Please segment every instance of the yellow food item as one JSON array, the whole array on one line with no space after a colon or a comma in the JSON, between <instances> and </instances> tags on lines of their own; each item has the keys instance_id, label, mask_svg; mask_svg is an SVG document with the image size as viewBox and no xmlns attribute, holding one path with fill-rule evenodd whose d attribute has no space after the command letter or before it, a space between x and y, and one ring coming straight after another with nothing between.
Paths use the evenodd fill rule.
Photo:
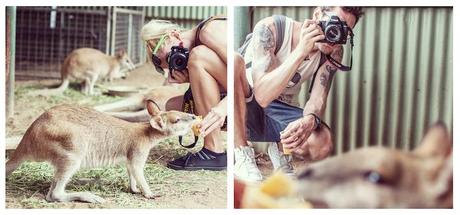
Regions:
<instances>
[{"instance_id":1,"label":"yellow food item","mask_svg":"<svg viewBox=\"0 0 460 215\"><path fill-rule=\"evenodd\" d=\"M200 132L199 124L203 119L203 117L201 116L197 116L195 122L192 126L192 130L195 136L199 136Z\"/></svg>"},{"instance_id":2,"label":"yellow food item","mask_svg":"<svg viewBox=\"0 0 460 215\"><path fill-rule=\"evenodd\" d=\"M291 151L293 150L285 148L283 143L282 150L283 148L283 152L285 155L289 155L293 152Z\"/></svg>"},{"instance_id":3,"label":"yellow food item","mask_svg":"<svg viewBox=\"0 0 460 215\"><path fill-rule=\"evenodd\" d=\"M260 191L274 198L277 198L285 196L289 196L293 194L294 192L294 187L293 183L290 178L281 172L276 172L275 174L265 180L260 186Z\"/></svg>"},{"instance_id":4,"label":"yellow food item","mask_svg":"<svg viewBox=\"0 0 460 215\"><path fill-rule=\"evenodd\" d=\"M258 186L249 186L247 187L243 197L242 206L244 208L312 208L311 204L302 200L302 199L296 196L294 190L295 190L294 183L289 177L280 172L278 172L273 175L265 180L263 183Z\"/></svg>"}]
</instances>

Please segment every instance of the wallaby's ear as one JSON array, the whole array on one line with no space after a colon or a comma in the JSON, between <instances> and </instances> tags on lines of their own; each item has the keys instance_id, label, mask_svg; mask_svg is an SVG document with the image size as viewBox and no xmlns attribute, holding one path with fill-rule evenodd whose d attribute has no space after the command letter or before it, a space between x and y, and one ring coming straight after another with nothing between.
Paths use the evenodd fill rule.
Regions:
<instances>
[{"instance_id":1,"label":"wallaby's ear","mask_svg":"<svg viewBox=\"0 0 460 215\"><path fill-rule=\"evenodd\" d=\"M150 119L150 122L149 120L151 126L155 129L162 131L164 129L165 123L161 116L154 116L154 117Z\"/></svg>"},{"instance_id":2,"label":"wallaby's ear","mask_svg":"<svg viewBox=\"0 0 460 215\"><path fill-rule=\"evenodd\" d=\"M152 100L148 99L147 101L146 99L146 108L148 112L151 116L155 116L159 114L161 111L158 105Z\"/></svg>"},{"instance_id":3,"label":"wallaby's ear","mask_svg":"<svg viewBox=\"0 0 460 215\"><path fill-rule=\"evenodd\" d=\"M126 53L127 52L123 49L121 49L116 52L116 57L118 58L122 58Z\"/></svg>"},{"instance_id":4,"label":"wallaby's ear","mask_svg":"<svg viewBox=\"0 0 460 215\"><path fill-rule=\"evenodd\" d=\"M431 157L438 156L447 157L451 153L452 145L451 139L446 127L444 123L438 122L430 127L423 138L420 144L414 151L414 153L420 156L427 157Z\"/></svg>"},{"instance_id":5,"label":"wallaby's ear","mask_svg":"<svg viewBox=\"0 0 460 215\"><path fill-rule=\"evenodd\" d=\"M452 208L453 204L453 168L453 158L452 153L444 161L439 170L436 174L437 176L434 184L432 188L434 192L436 200L438 203L438 207L447 208Z\"/></svg>"}]
</instances>

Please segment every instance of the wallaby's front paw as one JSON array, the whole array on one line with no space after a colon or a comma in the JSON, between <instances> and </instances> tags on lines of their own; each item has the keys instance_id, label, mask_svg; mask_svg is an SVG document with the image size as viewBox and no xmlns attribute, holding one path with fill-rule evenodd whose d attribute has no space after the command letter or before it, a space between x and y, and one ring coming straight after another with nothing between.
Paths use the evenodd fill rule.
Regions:
<instances>
[{"instance_id":1,"label":"wallaby's front paw","mask_svg":"<svg viewBox=\"0 0 460 215\"><path fill-rule=\"evenodd\" d=\"M160 197L160 195L152 193L147 193L142 195L145 196L143 197L150 199L154 199L158 197Z\"/></svg>"}]
</instances>

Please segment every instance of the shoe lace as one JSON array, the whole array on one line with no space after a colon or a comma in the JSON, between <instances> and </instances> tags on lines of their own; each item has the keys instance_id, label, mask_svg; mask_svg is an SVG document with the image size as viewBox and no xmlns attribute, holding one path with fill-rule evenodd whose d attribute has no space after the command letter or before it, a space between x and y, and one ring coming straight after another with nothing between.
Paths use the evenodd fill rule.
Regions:
<instances>
[{"instance_id":1,"label":"shoe lace","mask_svg":"<svg viewBox=\"0 0 460 215\"><path fill-rule=\"evenodd\" d=\"M260 171L257 166L255 159L255 158L250 155L248 151L242 150L242 155L240 159L242 158L243 159L241 162L241 166L244 166L247 171L248 175L260 175Z\"/></svg>"}]
</instances>

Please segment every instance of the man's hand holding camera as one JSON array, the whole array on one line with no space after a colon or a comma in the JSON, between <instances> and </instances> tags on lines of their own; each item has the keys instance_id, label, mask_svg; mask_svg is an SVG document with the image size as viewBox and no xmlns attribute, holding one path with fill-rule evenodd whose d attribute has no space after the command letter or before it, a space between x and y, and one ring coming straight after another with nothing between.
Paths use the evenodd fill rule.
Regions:
<instances>
[{"instance_id":1,"label":"man's hand holding camera","mask_svg":"<svg viewBox=\"0 0 460 215\"><path fill-rule=\"evenodd\" d=\"M311 52L314 47L314 44L319 41L324 39L325 37L323 32L321 28L318 24L319 22L317 21L306 19L303 24L301 28L299 42L296 48L296 51L300 51L300 55L301 53L305 58Z\"/></svg>"}]
</instances>

